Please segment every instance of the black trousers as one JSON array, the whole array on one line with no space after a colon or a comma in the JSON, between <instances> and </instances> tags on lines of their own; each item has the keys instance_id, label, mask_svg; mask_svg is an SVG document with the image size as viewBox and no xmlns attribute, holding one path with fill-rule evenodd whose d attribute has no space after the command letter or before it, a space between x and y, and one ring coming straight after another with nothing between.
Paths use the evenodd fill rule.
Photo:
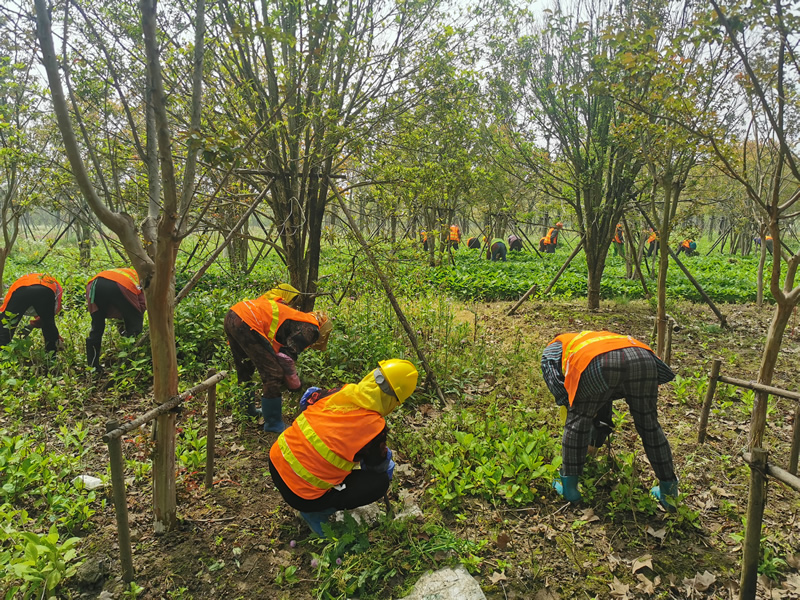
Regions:
<instances>
[{"instance_id":1,"label":"black trousers","mask_svg":"<svg viewBox=\"0 0 800 600\"><path fill-rule=\"evenodd\" d=\"M56 352L59 338L59 334L55 321L55 312L56 304L55 293L48 287L38 284L19 288L14 291L6 307L6 311L0 314L0 347L9 344L21 319L30 308L40 318L39 325L41 327L47 352ZM30 328L26 326L23 335L27 336L30 332Z\"/></svg>"},{"instance_id":2,"label":"black trousers","mask_svg":"<svg viewBox=\"0 0 800 600\"><path fill-rule=\"evenodd\" d=\"M109 312L115 311L115 315L121 313L125 329L120 333L127 337L133 337L139 335L143 328L143 313L139 312L138 308L132 305L124 295L116 282L102 278L97 278L94 283L94 302L99 309L91 314L91 328L87 341L96 348L100 348L105 329L106 321L109 316Z\"/></svg>"},{"instance_id":3,"label":"black trousers","mask_svg":"<svg viewBox=\"0 0 800 600\"><path fill-rule=\"evenodd\" d=\"M297 495L290 489L270 461L269 467L273 482L286 502L293 508L302 512L316 512L332 508L338 510L349 510L376 502L384 496L390 486L390 480L387 473L383 471L379 472L363 470L354 470L343 482L345 486L343 490L331 489L320 497L312 500L305 499Z\"/></svg>"}]
</instances>

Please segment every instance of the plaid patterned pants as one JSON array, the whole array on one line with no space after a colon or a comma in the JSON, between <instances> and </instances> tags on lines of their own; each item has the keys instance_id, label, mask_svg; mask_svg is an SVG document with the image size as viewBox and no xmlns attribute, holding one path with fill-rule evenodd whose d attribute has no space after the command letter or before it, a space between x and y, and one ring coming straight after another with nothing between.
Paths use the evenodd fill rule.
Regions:
<instances>
[{"instance_id":1,"label":"plaid patterned pants","mask_svg":"<svg viewBox=\"0 0 800 600\"><path fill-rule=\"evenodd\" d=\"M592 362L599 361L600 369L609 389L601 394L588 391L581 381L566 420L562 443L562 453L563 461L561 471L563 476L579 476L582 472L588 447L592 420L605 404L615 399L625 397L637 431L642 441L644 449L659 481L675 481L675 477L671 448L658 421L657 410L658 388L658 368L654 354L642 348L630 347L611 351L595 357Z\"/></svg>"}]
</instances>

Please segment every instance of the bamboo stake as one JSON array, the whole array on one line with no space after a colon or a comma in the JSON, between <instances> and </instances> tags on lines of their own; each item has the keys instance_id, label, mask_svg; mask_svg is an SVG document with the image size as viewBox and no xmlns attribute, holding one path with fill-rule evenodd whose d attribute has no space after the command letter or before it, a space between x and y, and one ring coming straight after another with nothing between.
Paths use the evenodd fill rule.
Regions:
<instances>
[{"instance_id":1,"label":"bamboo stake","mask_svg":"<svg viewBox=\"0 0 800 600\"><path fill-rule=\"evenodd\" d=\"M796 476L798 468L798 459L800 455L800 403L798 403L795 408L792 445L790 454L789 473Z\"/></svg>"},{"instance_id":2,"label":"bamboo stake","mask_svg":"<svg viewBox=\"0 0 800 600\"><path fill-rule=\"evenodd\" d=\"M767 463L766 465L765 474L787 485L796 491L800 492L800 478L799 478L776 466ZM744 452L743 457L746 463L751 464L752 460L752 456L750 453Z\"/></svg>"},{"instance_id":3,"label":"bamboo stake","mask_svg":"<svg viewBox=\"0 0 800 600\"><path fill-rule=\"evenodd\" d=\"M765 475L767 464L767 452L761 448L753 448L750 463L751 473L746 530L743 548L743 553L739 600L750 600L756 597L758 566L760 558L760 547L762 523L766 493L767 481Z\"/></svg>"},{"instance_id":4,"label":"bamboo stake","mask_svg":"<svg viewBox=\"0 0 800 600\"><path fill-rule=\"evenodd\" d=\"M566 270L569 265L583 247L585 241L585 237L581 237L578 243L559 271L550 282L547 287L543 293L544 295L548 294L561 276Z\"/></svg>"},{"instance_id":5,"label":"bamboo stake","mask_svg":"<svg viewBox=\"0 0 800 600\"><path fill-rule=\"evenodd\" d=\"M207 432L206 453L207 451L205 478L204 482L206 489L211 489L213 485L215 453L216 415L216 406L217 392L216 383L208 388L207 405ZM215 370L211 369L208 372L208 379L212 378L215 374Z\"/></svg>"},{"instance_id":6,"label":"bamboo stake","mask_svg":"<svg viewBox=\"0 0 800 600\"><path fill-rule=\"evenodd\" d=\"M717 385L721 366L721 359L714 359L708 386L701 413L700 421L698 429L698 443L704 443L706 437L708 420L711 406Z\"/></svg>"},{"instance_id":7,"label":"bamboo stake","mask_svg":"<svg viewBox=\"0 0 800 600\"><path fill-rule=\"evenodd\" d=\"M429 364L421 347L418 342L415 332L407 320L395 297L391 287L372 252L353 218L336 186L330 181L330 188L334 193L343 212L347 218L351 228L376 272L391 304L399 320L403 326L412 345L426 373L428 380L434 389L441 402L445 404L445 398L438 384L435 374Z\"/></svg>"},{"instance_id":8,"label":"bamboo stake","mask_svg":"<svg viewBox=\"0 0 800 600\"><path fill-rule=\"evenodd\" d=\"M118 540L124 582L131 582L134 578L134 570L133 566L126 493L124 477L124 463L120 437L113 437L107 441L109 453L113 497L117 524ZM119 424L115 421L111 420L106 423L106 432L117 430Z\"/></svg>"},{"instance_id":9,"label":"bamboo stake","mask_svg":"<svg viewBox=\"0 0 800 600\"><path fill-rule=\"evenodd\" d=\"M665 352L664 357L664 362L667 366L671 366L672 339L674 324L670 323L667 329L666 336Z\"/></svg>"},{"instance_id":10,"label":"bamboo stake","mask_svg":"<svg viewBox=\"0 0 800 600\"><path fill-rule=\"evenodd\" d=\"M531 285L531 287L519 300L506 314L506 316L512 316L521 305L527 300L530 295L534 293L537 288L537 284Z\"/></svg>"},{"instance_id":11,"label":"bamboo stake","mask_svg":"<svg viewBox=\"0 0 800 600\"><path fill-rule=\"evenodd\" d=\"M625 229L625 234L628 241L631 256L634 260L634 265L635 271L643 287L644 294L647 299L651 298L645 279L640 268L639 255L633 243L633 241L630 228L625 218L623 217L622 222Z\"/></svg>"}]
</instances>

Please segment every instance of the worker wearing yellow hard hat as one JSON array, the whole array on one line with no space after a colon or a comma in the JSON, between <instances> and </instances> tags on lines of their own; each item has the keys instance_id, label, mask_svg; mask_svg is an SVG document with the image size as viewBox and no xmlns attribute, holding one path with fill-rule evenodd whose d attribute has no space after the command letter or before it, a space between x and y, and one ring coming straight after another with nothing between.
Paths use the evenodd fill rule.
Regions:
<instances>
[{"instance_id":1,"label":"worker wearing yellow hard hat","mask_svg":"<svg viewBox=\"0 0 800 600\"><path fill-rule=\"evenodd\" d=\"M334 390L308 389L301 402L302 412L290 427L282 433L270 450L270 470L274 484L289 505L299 511L314 532L323 536L322 524L337 510L352 509L377 501L385 494L390 484L395 464L387 447L387 428L384 418L407 399L415 390L419 373L411 362L400 359L383 360L357 384L349 384Z\"/></svg>"}]
</instances>

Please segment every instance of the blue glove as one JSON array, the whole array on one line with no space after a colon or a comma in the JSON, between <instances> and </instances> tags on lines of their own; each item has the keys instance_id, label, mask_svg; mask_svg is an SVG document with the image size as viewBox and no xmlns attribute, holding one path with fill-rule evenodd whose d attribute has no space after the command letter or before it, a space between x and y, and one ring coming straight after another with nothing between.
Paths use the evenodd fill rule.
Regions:
<instances>
[{"instance_id":1,"label":"blue glove","mask_svg":"<svg viewBox=\"0 0 800 600\"><path fill-rule=\"evenodd\" d=\"M309 405L308 401L312 394L321 390L321 388L317 387L309 387L303 395L300 400L300 407L302 412L307 409Z\"/></svg>"},{"instance_id":2,"label":"blue glove","mask_svg":"<svg viewBox=\"0 0 800 600\"><path fill-rule=\"evenodd\" d=\"M393 454L391 449L387 449L387 456L388 464L386 472L389 477L390 481L392 480L393 476L394 469L396 464L392 459Z\"/></svg>"}]
</instances>

